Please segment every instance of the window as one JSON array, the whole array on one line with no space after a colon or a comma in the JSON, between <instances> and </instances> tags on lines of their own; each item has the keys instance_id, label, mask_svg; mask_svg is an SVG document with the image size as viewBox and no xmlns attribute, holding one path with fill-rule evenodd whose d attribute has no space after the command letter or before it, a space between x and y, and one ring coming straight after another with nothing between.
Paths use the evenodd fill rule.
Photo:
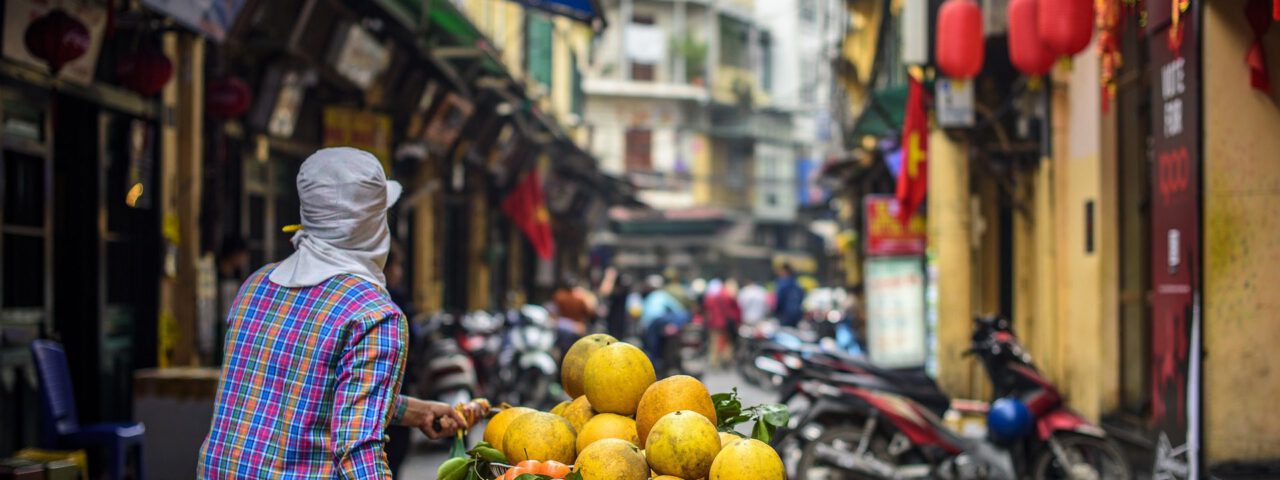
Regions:
<instances>
[{"instance_id":1,"label":"window","mask_svg":"<svg viewBox=\"0 0 1280 480\"><path fill-rule=\"evenodd\" d=\"M815 4L815 0L800 0L799 3L800 18L807 22L814 22L817 18L817 5Z\"/></svg>"},{"instance_id":2,"label":"window","mask_svg":"<svg viewBox=\"0 0 1280 480\"><path fill-rule=\"evenodd\" d=\"M661 61L662 55L661 47L666 44L660 41L662 33L651 16L634 15L627 32L628 56L632 80L647 81L653 81L656 77L656 65Z\"/></svg>"},{"instance_id":3,"label":"window","mask_svg":"<svg viewBox=\"0 0 1280 480\"><path fill-rule=\"evenodd\" d=\"M770 35L766 32L762 32L760 39L761 47L761 83L762 89L766 92L772 91L773 77L773 62L772 41Z\"/></svg>"},{"instance_id":4,"label":"window","mask_svg":"<svg viewBox=\"0 0 1280 480\"><path fill-rule=\"evenodd\" d=\"M580 120L584 117L585 96L582 85L583 76L578 64L578 58L576 54L571 53L570 61L571 75L571 112L578 116Z\"/></svg>"},{"instance_id":5,"label":"window","mask_svg":"<svg viewBox=\"0 0 1280 480\"><path fill-rule=\"evenodd\" d=\"M652 170L651 145L652 147L652 132L648 129L638 129L635 128L627 130L625 138L625 166L627 171L642 171L647 172Z\"/></svg>"},{"instance_id":6,"label":"window","mask_svg":"<svg viewBox=\"0 0 1280 480\"><path fill-rule=\"evenodd\" d=\"M525 62L529 76L546 87L550 88L552 84L552 61L553 23L543 16L536 14L528 14L526 18L525 32L526 38L526 55Z\"/></svg>"}]
</instances>

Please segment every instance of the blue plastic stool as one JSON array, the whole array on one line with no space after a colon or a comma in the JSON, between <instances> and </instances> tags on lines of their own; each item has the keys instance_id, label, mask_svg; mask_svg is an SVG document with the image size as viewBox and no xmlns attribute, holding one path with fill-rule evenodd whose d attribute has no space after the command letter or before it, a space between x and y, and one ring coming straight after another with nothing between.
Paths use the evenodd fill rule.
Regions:
<instances>
[{"instance_id":1,"label":"blue plastic stool","mask_svg":"<svg viewBox=\"0 0 1280 480\"><path fill-rule=\"evenodd\" d=\"M59 343L47 340L35 340L31 347L39 379L39 389L42 407L41 428L41 447L52 449L76 449L99 448L106 454L107 472L112 480L123 480L127 453L131 447L136 448L136 480L145 480L143 452L144 425L140 423L102 423L84 426L79 424L73 390L65 352Z\"/></svg>"}]
</instances>

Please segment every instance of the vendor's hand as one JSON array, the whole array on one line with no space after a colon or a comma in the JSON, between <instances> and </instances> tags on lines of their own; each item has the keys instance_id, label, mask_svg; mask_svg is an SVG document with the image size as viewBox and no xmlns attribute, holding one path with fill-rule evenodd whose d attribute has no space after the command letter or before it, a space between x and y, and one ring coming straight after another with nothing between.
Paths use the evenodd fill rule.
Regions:
<instances>
[{"instance_id":1,"label":"vendor's hand","mask_svg":"<svg viewBox=\"0 0 1280 480\"><path fill-rule=\"evenodd\" d=\"M407 398L408 402L405 417L405 424L419 429L431 439L447 438L454 435L456 431L467 426L462 416L450 406L441 402L429 401L413 398Z\"/></svg>"}]
</instances>

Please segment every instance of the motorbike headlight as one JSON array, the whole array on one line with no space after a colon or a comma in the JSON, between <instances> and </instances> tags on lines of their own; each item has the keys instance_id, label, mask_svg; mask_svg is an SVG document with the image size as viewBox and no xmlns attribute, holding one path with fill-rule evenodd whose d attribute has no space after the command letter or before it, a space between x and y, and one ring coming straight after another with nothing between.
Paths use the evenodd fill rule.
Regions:
<instances>
[{"instance_id":1,"label":"motorbike headlight","mask_svg":"<svg viewBox=\"0 0 1280 480\"><path fill-rule=\"evenodd\" d=\"M816 423L810 423L800 430L800 433L802 437L811 442L816 440L821 437L823 430L822 426Z\"/></svg>"},{"instance_id":2,"label":"motorbike headlight","mask_svg":"<svg viewBox=\"0 0 1280 480\"><path fill-rule=\"evenodd\" d=\"M791 369L796 370L803 368L803 363L801 359L795 356L791 355L783 355L783 361L784 365Z\"/></svg>"}]
</instances>

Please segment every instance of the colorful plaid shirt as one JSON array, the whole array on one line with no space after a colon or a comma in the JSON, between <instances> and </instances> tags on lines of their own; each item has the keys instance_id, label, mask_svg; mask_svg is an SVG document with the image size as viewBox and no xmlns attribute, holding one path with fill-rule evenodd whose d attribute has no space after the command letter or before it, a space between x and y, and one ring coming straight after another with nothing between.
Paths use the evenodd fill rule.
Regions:
<instances>
[{"instance_id":1,"label":"colorful plaid shirt","mask_svg":"<svg viewBox=\"0 0 1280 480\"><path fill-rule=\"evenodd\" d=\"M342 274L310 288L286 288L268 281L272 264L252 275L241 288L229 314L225 359L210 433L201 450L198 476L202 479L391 479L383 447L385 426L399 422L407 405L398 394L406 352L407 328L402 314L383 290L368 281Z\"/></svg>"}]
</instances>

